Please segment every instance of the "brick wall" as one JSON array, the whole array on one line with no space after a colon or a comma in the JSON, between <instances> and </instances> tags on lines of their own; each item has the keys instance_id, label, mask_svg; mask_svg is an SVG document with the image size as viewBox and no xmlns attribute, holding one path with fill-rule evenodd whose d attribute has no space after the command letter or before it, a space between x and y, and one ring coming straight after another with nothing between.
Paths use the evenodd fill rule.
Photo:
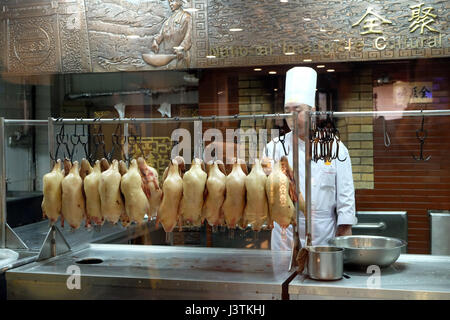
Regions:
<instances>
[{"instance_id":1,"label":"brick wall","mask_svg":"<svg viewBox=\"0 0 450 320\"><path fill-rule=\"evenodd\" d=\"M374 189L373 132L373 121L371 117L354 117L352 118L339 118L337 122L338 130L340 131L342 140L347 147L349 151L352 163L353 176L355 189ZM339 96L338 111L372 111L373 105L372 96L373 98L372 77L372 69L368 67L351 74L345 74L339 78Z\"/></svg>"},{"instance_id":2,"label":"brick wall","mask_svg":"<svg viewBox=\"0 0 450 320\"><path fill-rule=\"evenodd\" d=\"M243 115L256 114L267 114L273 112L273 89L259 77L245 76L239 76L239 114ZM246 130L254 128L258 134L258 129L266 128L266 125L271 123L263 123L266 121L262 119L257 119L255 124L255 120L242 120L240 126L241 129ZM246 157L248 160L248 155L250 151L257 152L258 145L249 144L249 142L245 140Z\"/></svg>"}]
</instances>

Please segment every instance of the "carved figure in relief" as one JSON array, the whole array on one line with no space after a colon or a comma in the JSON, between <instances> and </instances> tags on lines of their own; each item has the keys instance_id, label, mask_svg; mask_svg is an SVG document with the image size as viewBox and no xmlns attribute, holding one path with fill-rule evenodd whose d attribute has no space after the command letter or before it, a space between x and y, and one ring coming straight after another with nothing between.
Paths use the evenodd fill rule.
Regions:
<instances>
[{"instance_id":1,"label":"carved figure in relief","mask_svg":"<svg viewBox=\"0 0 450 320\"><path fill-rule=\"evenodd\" d=\"M143 54L144 61L153 66L158 67L166 65L169 67L180 68L187 68L190 64L190 56L192 25L192 18L191 14L183 10L183 0L167 0L172 11L172 15L164 22L159 32L153 40L151 48L153 53Z\"/></svg>"}]
</instances>

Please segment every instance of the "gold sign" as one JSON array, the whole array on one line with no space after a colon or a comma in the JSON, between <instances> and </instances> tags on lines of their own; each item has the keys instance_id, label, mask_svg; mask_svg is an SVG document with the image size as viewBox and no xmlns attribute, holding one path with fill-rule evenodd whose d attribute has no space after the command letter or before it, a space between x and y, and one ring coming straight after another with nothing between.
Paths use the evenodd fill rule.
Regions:
<instances>
[{"instance_id":1,"label":"gold sign","mask_svg":"<svg viewBox=\"0 0 450 320\"><path fill-rule=\"evenodd\" d=\"M186 69L294 64L308 62L368 61L373 60L450 57L450 42L447 32L448 1L434 0L362 1L346 0L336 1L292 0L285 2L270 0L98 0L24 0L18 1L0 0L0 71L11 74L34 74L145 71L151 70Z\"/></svg>"},{"instance_id":2,"label":"gold sign","mask_svg":"<svg viewBox=\"0 0 450 320\"><path fill-rule=\"evenodd\" d=\"M429 7L421 8L425 4L420 2L420 4L409 7L412 9L411 18L407 21L413 21L409 27L412 34L416 29L420 27L420 34L423 34L425 26L429 30L433 32L440 32L435 29L429 25L435 23L435 20L438 16L430 12L434 10L434 7Z\"/></svg>"},{"instance_id":3,"label":"gold sign","mask_svg":"<svg viewBox=\"0 0 450 320\"><path fill-rule=\"evenodd\" d=\"M366 11L366 12L357 23L353 24L352 27L355 27L359 25L364 21L363 29L367 31L361 32L360 33L361 35L370 34L382 34L383 32L380 27L381 27L381 24L392 24L392 22L384 18L375 12L374 12L372 8L369 7Z\"/></svg>"}]
</instances>

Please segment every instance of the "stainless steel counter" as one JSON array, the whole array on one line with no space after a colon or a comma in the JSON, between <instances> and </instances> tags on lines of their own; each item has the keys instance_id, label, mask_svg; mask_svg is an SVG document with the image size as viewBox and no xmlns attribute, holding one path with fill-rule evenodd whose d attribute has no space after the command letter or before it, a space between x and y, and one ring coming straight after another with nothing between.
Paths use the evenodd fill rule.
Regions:
<instances>
[{"instance_id":1,"label":"stainless steel counter","mask_svg":"<svg viewBox=\"0 0 450 320\"><path fill-rule=\"evenodd\" d=\"M422 255L402 254L395 264L381 270L378 284L374 273L366 273L365 270L360 271L352 270L344 270L345 273L351 277L349 279L343 278L341 280L328 282L322 281L317 281L310 279L304 275L297 275L289 285L289 297L294 300L315 299L446 299L450 299L450 256L440 256Z\"/></svg>"},{"instance_id":2,"label":"stainless steel counter","mask_svg":"<svg viewBox=\"0 0 450 320\"><path fill-rule=\"evenodd\" d=\"M281 299L283 287L287 290L287 281L295 273L289 272L290 252L275 252L265 250L188 247L129 245L114 245L92 244L88 248L44 261L33 263L8 271L6 275L8 299L234 299ZM79 266L81 274L81 289L69 290L66 283L71 273L66 273L68 266ZM76 261L87 258L100 259L104 262L97 264L77 264Z\"/></svg>"},{"instance_id":3,"label":"stainless steel counter","mask_svg":"<svg viewBox=\"0 0 450 320\"><path fill-rule=\"evenodd\" d=\"M81 227L76 230L71 230L68 226L61 228L58 220L58 227L71 247L76 250L80 246L90 243L126 243L130 240L149 234L155 230L155 224L153 220L139 225L131 225L126 228L119 224L114 225L110 223L106 223L100 227L87 228ZM0 274L10 269L33 262L37 259L41 247L50 228L48 220L34 223L12 229L28 247L28 250L14 250L19 253L19 258L13 263L7 266L0 266Z\"/></svg>"}]
</instances>

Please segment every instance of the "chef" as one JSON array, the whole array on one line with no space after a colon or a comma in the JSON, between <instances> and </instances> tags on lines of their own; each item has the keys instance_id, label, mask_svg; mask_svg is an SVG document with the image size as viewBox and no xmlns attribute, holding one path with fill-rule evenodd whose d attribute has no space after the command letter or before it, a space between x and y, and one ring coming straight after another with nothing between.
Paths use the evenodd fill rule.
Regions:
<instances>
[{"instance_id":1,"label":"chef","mask_svg":"<svg viewBox=\"0 0 450 320\"><path fill-rule=\"evenodd\" d=\"M347 148L340 141L339 150L339 159L347 159L342 162L336 159L327 164L321 159L317 162L311 161L312 179L311 177L312 245L328 245L328 240L338 236L351 235L351 226L357 222L355 215L355 201L351 162ZM314 69L306 67L295 67L287 71L286 77L285 100L285 113L298 112L298 121L299 135L298 139L299 181L301 193L305 196L305 141L304 124L306 111L315 111L315 98L317 74ZM291 131L285 135L284 148L278 138L276 138L275 154L273 154L274 140L267 145L268 156L276 161L285 155L286 150L289 163L293 167L292 145L293 123L292 119L286 119ZM293 229L292 225L283 230L275 221L271 236L271 250L291 250L293 243ZM301 244L305 247L305 215L299 211L300 219L299 232Z\"/></svg>"},{"instance_id":2,"label":"chef","mask_svg":"<svg viewBox=\"0 0 450 320\"><path fill-rule=\"evenodd\" d=\"M184 1L180 0L167 0L172 11L172 15L165 21L160 31L153 40L152 49L156 54L157 52L168 54L175 53L178 59L172 64L176 63L176 68L184 68L189 67L190 59L190 55L189 51L191 47L192 18L190 13L184 11L182 7Z\"/></svg>"}]
</instances>

